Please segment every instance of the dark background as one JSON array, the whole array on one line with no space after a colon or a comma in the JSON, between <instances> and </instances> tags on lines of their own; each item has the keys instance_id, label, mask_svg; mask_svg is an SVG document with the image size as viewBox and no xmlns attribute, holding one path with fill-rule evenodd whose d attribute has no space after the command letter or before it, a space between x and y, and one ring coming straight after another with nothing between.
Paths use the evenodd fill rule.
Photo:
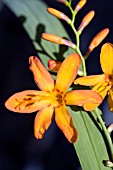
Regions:
<instances>
[{"instance_id":1,"label":"dark background","mask_svg":"<svg viewBox=\"0 0 113 170\"><path fill-rule=\"evenodd\" d=\"M29 71L28 60L29 56L37 54L33 46L31 41L22 26L19 19L13 14L7 6L3 5L0 11L0 170L66 170L80 170L80 166L73 145L69 143L62 133L58 128L54 121L42 140L36 140L33 134L33 126L35 115L35 113L27 115L14 113L9 111L4 107L4 103L9 96L15 92L19 90L30 89L35 89L36 87L31 72ZM110 28L110 33L104 41L91 54L87 62L87 68L88 74L98 74L102 73L99 61L99 56L101 47L105 42L109 42L113 43L113 0L89 0L85 8L78 13L76 27L80 24L81 20L86 13L93 9L97 13L94 19L91 23L84 31L84 33L81 38L82 42L81 48L83 53L84 53L88 45L95 34L96 34L102 29L106 27ZM105 120L107 125L113 122L113 114L109 112L106 100L105 100L102 106L103 111ZM63 6L65 5L59 3L54 0L44 0L50 6L65 12L68 10ZM62 23L66 28L74 42L73 35L68 26L63 22ZM77 1L73 1L73 6L75 6Z\"/></svg>"}]
</instances>

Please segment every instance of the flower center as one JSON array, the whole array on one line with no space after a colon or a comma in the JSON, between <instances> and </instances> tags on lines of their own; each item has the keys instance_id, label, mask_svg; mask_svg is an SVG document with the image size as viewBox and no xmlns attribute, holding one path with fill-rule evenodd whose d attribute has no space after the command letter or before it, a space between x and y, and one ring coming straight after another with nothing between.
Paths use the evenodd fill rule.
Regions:
<instances>
[{"instance_id":1,"label":"flower center","mask_svg":"<svg viewBox=\"0 0 113 170\"><path fill-rule=\"evenodd\" d=\"M109 85L113 86L113 76L111 75L109 75L109 80L111 84Z\"/></svg>"},{"instance_id":2,"label":"flower center","mask_svg":"<svg viewBox=\"0 0 113 170\"><path fill-rule=\"evenodd\" d=\"M52 93L52 94L55 98L55 102L54 106L57 107L58 107L65 103L64 97L65 95L61 92L58 91L60 90L54 90Z\"/></svg>"}]
</instances>

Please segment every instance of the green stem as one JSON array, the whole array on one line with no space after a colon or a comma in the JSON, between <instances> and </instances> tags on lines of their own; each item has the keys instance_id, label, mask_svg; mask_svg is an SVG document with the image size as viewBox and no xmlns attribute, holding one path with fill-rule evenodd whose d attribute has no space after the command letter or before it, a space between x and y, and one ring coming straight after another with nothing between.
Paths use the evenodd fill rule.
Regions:
<instances>
[{"instance_id":1,"label":"green stem","mask_svg":"<svg viewBox=\"0 0 113 170\"><path fill-rule=\"evenodd\" d=\"M66 6L69 8L72 14L73 17L73 10L71 6L71 1L69 2L67 2Z\"/></svg>"},{"instance_id":2,"label":"green stem","mask_svg":"<svg viewBox=\"0 0 113 170\"><path fill-rule=\"evenodd\" d=\"M110 153L111 161L113 161L113 146L111 138L109 133L107 129L103 120L102 119L101 114L100 116L101 111L97 108L95 108L94 111L100 123L104 134L106 139L107 143L108 144ZM100 112L100 113L99 114L99 112Z\"/></svg>"},{"instance_id":3,"label":"green stem","mask_svg":"<svg viewBox=\"0 0 113 170\"><path fill-rule=\"evenodd\" d=\"M72 0L69 0L69 4L71 7L72 1Z\"/></svg>"},{"instance_id":4,"label":"green stem","mask_svg":"<svg viewBox=\"0 0 113 170\"><path fill-rule=\"evenodd\" d=\"M80 50L80 36L75 28L74 24L75 20L75 17L77 13L76 11L72 9L71 5L72 1L70 0L68 4L67 2L67 5L70 10L72 14L72 19L70 25L72 29L74 32L76 39L76 49L75 49L77 53L81 56L82 64L83 72L83 76L86 76L87 75L86 71L86 67L84 58Z\"/></svg>"},{"instance_id":5,"label":"green stem","mask_svg":"<svg viewBox=\"0 0 113 170\"><path fill-rule=\"evenodd\" d=\"M86 76L87 72L86 74L86 68L85 61L79 48L80 44L80 39L79 35L74 26L73 22L71 22L70 25L75 34L76 38L76 49L77 53L81 56L83 71L83 76Z\"/></svg>"},{"instance_id":6,"label":"green stem","mask_svg":"<svg viewBox=\"0 0 113 170\"><path fill-rule=\"evenodd\" d=\"M75 49L77 53L81 56L83 71L83 76L86 76L87 75L86 70L85 59L82 54L80 50L80 33L78 32L77 31L74 25L75 19L75 15L76 17L77 12L72 9L71 5L72 1L70 0L67 6L68 6L72 14L72 19L70 25L72 29L74 32L76 39L76 49ZM109 133L107 129L103 120L102 121L101 112L97 107L95 110L94 108L94 111L99 121L103 131L105 137L108 145L109 147L111 161L113 162L113 144Z\"/></svg>"}]
</instances>

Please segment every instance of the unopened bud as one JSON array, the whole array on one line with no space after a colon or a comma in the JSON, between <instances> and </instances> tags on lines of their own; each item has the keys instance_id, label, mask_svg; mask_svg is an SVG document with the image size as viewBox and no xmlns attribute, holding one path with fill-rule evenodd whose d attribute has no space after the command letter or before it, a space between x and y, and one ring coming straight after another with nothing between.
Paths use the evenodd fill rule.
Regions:
<instances>
[{"instance_id":1,"label":"unopened bud","mask_svg":"<svg viewBox=\"0 0 113 170\"><path fill-rule=\"evenodd\" d=\"M47 9L49 13L55 16L60 19L64 20L68 23L71 23L71 21L68 16L67 16L63 13L53 8L49 8Z\"/></svg>"},{"instance_id":2,"label":"unopened bud","mask_svg":"<svg viewBox=\"0 0 113 170\"><path fill-rule=\"evenodd\" d=\"M113 124L110 124L107 129L108 129L108 131L110 134L113 130Z\"/></svg>"},{"instance_id":3,"label":"unopened bud","mask_svg":"<svg viewBox=\"0 0 113 170\"><path fill-rule=\"evenodd\" d=\"M100 44L108 34L109 33L109 29L108 28L104 28L106 29L101 30L93 39L90 44L89 47L90 52Z\"/></svg>"},{"instance_id":4,"label":"unopened bud","mask_svg":"<svg viewBox=\"0 0 113 170\"><path fill-rule=\"evenodd\" d=\"M67 40L62 38L62 37L54 35L54 34L43 33L42 36L43 39L53 42L53 43L65 45L70 47L74 49L76 49L76 45L73 43Z\"/></svg>"},{"instance_id":5,"label":"unopened bud","mask_svg":"<svg viewBox=\"0 0 113 170\"><path fill-rule=\"evenodd\" d=\"M78 29L78 32L80 35L83 30L90 22L93 18L95 14L95 12L93 10L91 11L87 14L86 14L81 23Z\"/></svg>"},{"instance_id":6,"label":"unopened bud","mask_svg":"<svg viewBox=\"0 0 113 170\"><path fill-rule=\"evenodd\" d=\"M77 12L85 5L87 0L80 0L76 6L75 9Z\"/></svg>"},{"instance_id":7,"label":"unopened bud","mask_svg":"<svg viewBox=\"0 0 113 170\"><path fill-rule=\"evenodd\" d=\"M61 62L54 60L50 60L52 59L48 60L48 68L52 71L57 72L59 69L61 65Z\"/></svg>"},{"instance_id":8,"label":"unopened bud","mask_svg":"<svg viewBox=\"0 0 113 170\"><path fill-rule=\"evenodd\" d=\"M57 44L63 44L63 38L59 36L57 36L53 34L43 33L42 36L42 38L48 41L50 41Z\"/></svg>"},{"instance_id":9,"label":"unopened bud","mask_svg":"<svg viewBox=\"0 0 113 170\"><path fill-rule=\"evenodd\" d=\"M65 39L62 40L64 45L68 46L74 49L76 49L76 45L70 41L69 41Z\"/></svg>"},{"instance_id":10,"label":"unopened bud","mask_svg":"<svg viewBox=\"0 0 113 170\"><path fill-rule=\"evenodd\" d=\"M79 69L77 74L80 76L83 76L85 74L80 70Z\"/></svg>"},{"instance_id":11,"label":"unopened bud","mask_svg":"<svg viewBox=\"0 0 113 170\"><path fill-rule=\"evenodd\" d=\"M68 3L67 0L58 0L56 1L62 3L66 5Z\"/></svg>"},{"instance_id":12,"label":"unopened bud","mask_svg":"<svg viewBox=\"0 0 113 170\"><path fill-rule=\"evenodd\" d=\"M110 168L113 168L113 162L112 162L109 160L104 160L103 163L104 165Z\"/></svg>"},{"instance_id":13,"label":"unopened bud","mask_svg":"<svg viewBox=\"0 0 113 170\"><path fill-rule=\"evenodd\" d=\"M49 70L56 72L58 71L62 63L56 60L50 60L52 59L48 60L48 66ZM80 70L79 69L77 74L80 76L83 76L83 72Z\"/></svg>"}]
</instances>

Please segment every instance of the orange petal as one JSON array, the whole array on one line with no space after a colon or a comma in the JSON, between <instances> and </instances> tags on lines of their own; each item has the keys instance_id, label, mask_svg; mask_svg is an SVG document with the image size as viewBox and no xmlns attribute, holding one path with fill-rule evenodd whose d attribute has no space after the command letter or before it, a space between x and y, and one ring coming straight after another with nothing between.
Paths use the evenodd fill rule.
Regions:
<instances>
[{"instance_id":1,"label":"orange petal","mask_svg":"<svg viewBox=\"0 0 113 170\"><path fill-rule=\"evenodd\" d=\"M48 106L40 110L37 114L35 118L34 125L34 133L36 138L38 139L42 139L43 136L46 130L47 130L51 123L53 118L53 113L54 109L52 105Z\"/></svg>"},{"instance_id":2,"label":"orange petal","mask_svg":"<svg viewBox=\"0 0 113 170\"><path fill-rule=\"evenodd\" d=\"M103 81L98 83L91 89L101 95L102 99L104 99L107 94L108 90L112 87L109 85L109 82L105 82ZM84 105L84 109L87 110L89 110L90 107L91 109L92 110L100 105L100 103L98 104L91 103L87 103Z\"/></svg>"},{"instance_id":3,"label":"orange petal","mask_svg":"<svg viewBox=\"0 0 113 170\"><path fill-rule=\"evenodd\" d=\"M90 102L85 104L84 105L83 107L85 111L89 111L93 110L99 106L100 104L101 103L97 104L91 103Z\"/></svg>"},{"instance_id":4,"label":"orange petal","mask_svg":"<svg viewBox=\"0 0 113 170\"><path fill-rule=\"evenodd\" d=\"M100 82L93 87L92 90L100 94L102 96L103 100L107 94L108 91L111 87L110 82L107 82L104 81Z\"/></svg>"},{"instance_id":5,"label":"orange petal","mask_svg":"<svg viewBox=\"0 0 113 170\"><path fill-rule=\"evenodd\" d=\"M104 73L107 74L113 75L113 45L109 43L107 43L103 45L101 49L100 60L101 66Z\"/></svg>"},{"instance_id":6,"label":"orange petal","mask_svg":"<svg viewBox=\"0 0 113 170\"><path fill-rule=\"evenodd\" d=\"M55 120L58 126L62 131L66 137L69 141L69 142L73 143L77 141L78 135L78 133L75 127L74 126L72 119L72 118L69 113L65 105L63 105L57 108L55 108Z\"/></svg>"},{"instance_id":7,"label":"orange petal","mask_svg":"<svg viewBox=\"0 0 113 170\"><path fill-rule=\"evenodd\" d=\"M65 101L67 105L74 105L83 106L85 108L84 106L88 103L93 104L99 104L103 101L102 100L101 96L97 93L91 90L74 90L72 91L71 91L67 93L66 92ZM87 108L87 112L88 111L92 110L92 107Z\"/></svg>"},{"instance_id":8,"label":"orange petal","mask_svg":"<svg viewBox=\"0 0 113 170\"><path fill-rule=\"evenodd\" d=\"M104 74L100 74L102 75L94 75L88 76L77 78L74 82L74 84L78 84L88 86L93 86L99 82L103 81L105 79L106 75Z\"/></svg>"},{"instance_id":9,"label":"orange petal","mask_svg":"<svg viewBox=\"0 0 113 170\"><path fill-rule=\"evenodd\" d=\"M108 105L111 112L113 112L113 88L111 88L108 93Z\"/></svg>"},{"instance_id":10,"label":"orange petal","mask_svg":"<svg viewBox=\"0 0 113 170\"><path fill-rule=\"evenodd\" d=\"M34 79L37 85L41 90L48 91L52 91L54 88L54 81L52 77L49 72L48 72L44 66L37 57L33 56L32 55L29 59L30 69L33 73L34 77Z\"/></svg>"},{"instance_id":11,"label":"orange petal","mask_svg":"<svg viewBox=\"0 0 113 170\"><path fill-rule=\"evenodd\" d=\"M25 113L31 113L41 109L42 108L50 104L51 102L50 97L48 92L37 91L33 90L27 90L25 91L16 93L9 98L6 102L5 104L6 108L14 112Z\"/></svg>"},{"instance_id":12,"label":"orange petal","mask_svg":"<svg viewBox=\"0 0 113 170\"><path fill-rule=\"evenodd\" d=\"M102 98L103 100L107 94L107 93L110 88L110 86L107 86L107 83L103 83L101 82L99 83L92 88L92 90L98 93ZM92 110L100 105L100 103L97 103L97 104L89 102L90 103L86 103L83 107L84 107L84 110L88 111Z\"/></svg>"},{"instance_id":13,"label":"orange petal","mask_svg":"<svg viewBox=\"0 0 113 170\"><path fill-rule=\"evenodd\" d=\"M81 60L79 55L75 53L74 54L70 54L63 62L60 67L56 78L56 83L55 87L57 91L58 90L61 92L65 93L74 80L77 74L79 66L80 66Z\"/></svg>"}]
</instances>

